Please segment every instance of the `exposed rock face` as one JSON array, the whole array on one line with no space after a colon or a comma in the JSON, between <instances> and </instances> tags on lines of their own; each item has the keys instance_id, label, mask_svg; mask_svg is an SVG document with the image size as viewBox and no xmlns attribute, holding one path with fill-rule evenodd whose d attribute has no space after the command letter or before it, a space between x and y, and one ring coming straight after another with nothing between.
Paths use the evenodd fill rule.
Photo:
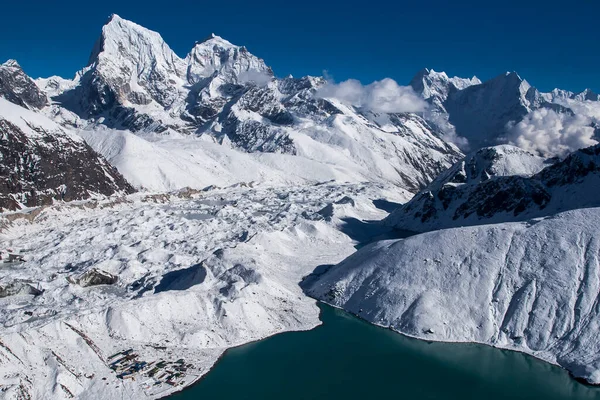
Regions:
<instances>
[{"instance_id":1,"label":"exposed rock face","mask_svg":"<svg viewBox=\"0 0 600 400\"><path fill-rule=\"evenodd\" d=\"M36 206L49 204L56 200L68 201L88 198L93 195L111 195L117 193L127 194L134 191L118 171L103 158L92 150L82 139L39 114L34 113L4 100L0 100L0 188L0 209L14 210L26 206Z\"/></svg>"},{"instance_id":2,"label":"exposed rock face","mask_svg":"<svg viewBox=\"0 0 600 400\"><path fill-rule=\"evenodd\" d=\"M14 60L9 60L0 66L0 96L11 102L30 109L40 109L48 104L48 99L45 93L41 91L32 79L24 73L18 63Z\"/></svg>"},{"instance_id":3,"label":"exposed rock face","mask_svg":"<svg viewBox=\"0 0 600 400\"><path fill-rule=\"evenodd\" d=\"M502 176L512 176L516 175L525 177L533 175L557 160L553 159L547 159L533 154L527 151L512 145L501 145L491 147L483 148L466 156L466 157L441 174L429 185L428 190L436 190L447 184L477 184L492 178Z\"/></svg>"},{"instance_id":4,"label":"exposed rock face","mask_svg":"<svg viewBox=\"0 0 600 400\"><path fill-rule=\"evenodd\" d=\"M0 298L2 298L17 295L30 295L37 296L43 293L42 291L32 286L30 283L18 281L16 281L4 285L0 285Z\"/></svg>"},{"instance_id":5,"label":"exposed rock face","mask_svg":"<svg viewBox=\"0 0 600 400\"><path fill-rule=\"evenodd\" d=\"M456 128L458 134L467 138L471 144L475 146L499 144L495 140L504 134L506 125L512 121L519 121L535 107L537 91L515 73L514 72L501 75L480 85L474 85L459 91L453 91L443 103L449 115L449 120Z\"/></svg>"},{"instance_id":6,"label":"exposed rock face","mask_svg":"<svg viewBox=\"0 0 600 400\"><path fill-rule=\"evenodd\" d=\"M587 207L600 206L600 200L595 189L600 182L600 144L574 153L564 160L553 164L543 169L544 163L523 151L507 153L505 147L499 150L494 148L485 149L457 164L409 202L396 210L386 219L386 223L398 228L420 232L456 226L473 225L532 218L572 209ZM500 164L503 168L497 168L499 158L491 164L485 161L491 153L497 157L501 152L504 158L516 158L522 160L521 164L505 160ZM504 168L511 164L520 166L516 169ZM523 169L528 159L530 164L529 168ZM501 171L500 175L494 176L494 171ZM532 175L536 168L542 170ZM484 169L478 169L483 165L487 165ZM471 164L471 168L464 167Z\"/></svg>"},{"instance_id":7,"label":"exposed rock face","mask_svg":"<svg viewBox=\"0 0 600 400\"><path fill-rule=\"evenodd\" d=\"M111 285L117 283L118 277L100 269L96 268L93 268L74 278L68 278L72 283L76 283L83 287L97 286L100 285Z\"/></svg>"}]
</instances>

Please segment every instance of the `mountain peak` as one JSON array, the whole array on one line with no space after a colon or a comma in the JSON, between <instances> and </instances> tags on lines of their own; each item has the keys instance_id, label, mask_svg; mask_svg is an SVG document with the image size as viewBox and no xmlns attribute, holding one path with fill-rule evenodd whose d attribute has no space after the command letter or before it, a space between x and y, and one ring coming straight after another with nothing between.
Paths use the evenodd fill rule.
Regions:
<instances>
[{"instance_id":1,"label":"mountain peak","mask_svg":"<svg viewBox=\"0 0 600 400\"><path fill-rule=\"evenodd\" d=\"M504 75L506 78L512 81L517 81L522 82L524 81L516 71L507 71Z\"/></svg>"},{"instance_id":2,"label":"mountain peak","mask_svg":"<svg viewBox=\"0 0 600 400\"><path fill-rule=\"evenodd\" d=\"M219 36L214 33L212 33L202 40L195 42L195 47L202 46L212 46L217 45L224 48L239 48L240 46L235 45L223 38Z\"/></svg>"},{"instance_id":3,"label":"mountain peak","mask_svg":"<svg viewBox=\"0 0 600 400\"><path fill-rule=\"evenodd\" d=\"M1 65L4 67L19 68L21 68L21 67L16 60L12 59L10 59Z\"/></svg>"},{"instance_id":4,"label":"mountain peak","mask_svg":"<svg viewBox=\"0 0 600 400\"><path fill-rule=\"evenodd\" d=\"M411 81L410 84L415 91L420 94L426 99L433 97L437 97L441 101L446 99L451 88L452 87L461 90L467 87L482 83L477 77L470 78L450 77L444 72L438 72L432 69L424 68L419 71Z\"/></svg>"},{"instance_id":5,"label":"mountain peak","mask_svg":"<svg viewBox=\"0 0 600 400\"><path fill-rule=\"evenodd\" d=\"M122 18L116 14L112 14L102 29L101 34L93 49L88 65L97 64L102 58L105 64L123 65L128 63L127 68L140 74L147 73L158 68L167 71L177 72L180 68L181 60L167 45L159 33L148 29L131 21Z\"/></svg>"},{"instance_id":6,"label":"mountain peak","mask_svg":"<svg viewBox=\"0 0 600 400\"><path fill-rule=\"evenodd\" d=\"M115 13L112 14L111 13L105 25L109 23L114 20L117 21L123 19L120 16Z\"/></svg>"},{"instance_id":7,"label":"mountain peak","mask_svg":"<svg viewBox=\"0 0 600 400\"><path fill-rule=\"evenodd\" d=\"M531 88L531 85L516 72L514 71L508 71L496 77L486 82L486 84L489 82L490 85L497 85L515 87L519 87L519 89L523 95Z\"/></svg>"},{"instance_id":8,"label":"mountain peak","mask_svg":"<svg viewBox=\"0 0 600 400\"><path fill-rule=\"evenodd\" d=\"M267 67L263 60L249 53L245 47L235 45L213 33L203 40L197 42L186 58L187 68L187 80L192 83L197 82L201 79L209 77L218 72L231 79L237 80L240 74L245 74L250 71L254 74L262 74L268 76L272 76L273 74L269 67Z\"/></svg>"},{"instance_id":9,"label":"mountain peak","mask_svg":"<svg viewBox=\"0 0 600 400\"><path fill-rule=\"evenodd\" d=\"M597 101L600 100L600 95L596 94L592 89L587 88L577 95L577 96L583 100Z\"/></svg>"}]
</instances>

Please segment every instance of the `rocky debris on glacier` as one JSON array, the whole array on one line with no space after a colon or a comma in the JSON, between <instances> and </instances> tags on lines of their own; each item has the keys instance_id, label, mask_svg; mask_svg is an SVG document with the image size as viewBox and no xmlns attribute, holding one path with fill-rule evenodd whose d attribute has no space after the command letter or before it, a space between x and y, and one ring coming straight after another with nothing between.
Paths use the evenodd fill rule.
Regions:
<instances>
[{"instance_id":1,"label":"rocky debris on glacier","mask_svg":"<svg viewBox=\"0 0 600 400\"><path fill-rule=\"evenodd\" d=\"M237 185L225 189L209 188L205 191L180 191L170 195L134 193L122 201L104 200L62 204L44 208L32 219L16 218L0 233L2 242L27 254L26 261L13 268L0 268L0 281L37 281L43 294L36 296L10 296L10 307L0 308L0 358L0 379L8 396L19 393L30 398L61 398L69 394L81 398L115 398L126 392L128 398L158 398L179 390L200 378L227 348L285 331L310 329L319 323L319 311L312 299L305 297L297 283L317 265L337 263L354 251L355 243L337 227L346 216L377 221L387 214L373 205L372 198L389 198L402 203L411 194L382 184L345 184L330 183L272 188L261 185ZM119 277L115 284L84 287L68 283L67 277L95 276L94 268ZM176 377L150 372L162 361L170 364L181 358L185 359L186 370L183 376ZM111 356L129 349L136 355L113 372ZM329 221L318 213L330 203L338 206ZM124 372L131 378L116 377Z\"/></svg>"},{"instance_id":2,"label":"rocky debris on glacier","mask_svg":"<svg viewBox=\"0 0 600 400\"><path fill-rule=\"evenodd\" d=\"M304 287L309 295L355 314L375 324L391 328L399 332L422 339L455 342L476 342L527 353L563 367L575 376L594 384L600 384L600 342L598 334L600 318L597 297L600 286L600 244L597 233L600 216L600 208L581 208L530 221L445 229L416 235L407 239L382 241L364 247L341 263L314 277Z\"/></svg>"},{"instance_id":3,"label":"rocky debris on glacier","mask_svg":"<svg viewBox=\"0 0 600 400\"><path fill-rule=\"evenodd\" d=\"M9 283L0 285L0 298L19 295L30 295L37 296L42 294L43 292L37 288L31 285L31 282L15 281Z\"/></svg>"},{"instance_id":4,"label":"rocky debris on glacier","mask_svg":"<svg viewBox=\"0 0 600 400\"><path fill-rule=\"evenodd\" d=\"M51 204L54 200L67 201L89 198L96 195L130 194L135 190L122 176L119 172L100 155L95 152L78 136L38 113L33 112L0 98L0 155L2 159L0 166L0 210L11 210L27 207Z\"/></svg>"},{"instance_id":5,"label":"rocky debris on glacier","mask_svg":"<svg viewBox=\"0 0 600 400\"><path fill-rule=\"evenodd\" d=\"M579 208L599 206L600 202L596 189L600 183L600 144L589 148L579 150L571 154L561 161L552 160L548 161L520 149L511 146L491 147L479 151L455 165L407 203L396 210L385 220L386 224L410 231L421 232L451 227L521 220L548 215L561 211Z\"/></svg>"},{"instance_id":6,"label":"rocky debris on glacier","mask_svg":"<svg viewBox=\"0 0 600 400\"><path fill-rule=\"evenodd\" d=\"M118 276L109 273L98 268L91 268L78 276L72 277L68 277L67 279L70 283L74 283L79 285L83 287L95 286L100 285L112 285L118 282Z\"/></svg>"}]
</instances>

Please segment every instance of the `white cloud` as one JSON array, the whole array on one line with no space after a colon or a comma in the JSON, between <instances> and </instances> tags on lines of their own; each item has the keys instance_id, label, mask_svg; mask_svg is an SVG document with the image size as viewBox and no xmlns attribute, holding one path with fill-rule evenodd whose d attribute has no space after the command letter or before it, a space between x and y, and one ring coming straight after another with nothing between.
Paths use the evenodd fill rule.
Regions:
<instances>
[{"instance_id":1,"label":"white cloud","mask_svg":"<svg viewBox=\"0 0 600 400\"><path fill-rule=\"evenodd\" d=\"M560 113L547 109L539 109L529 113L520 123L509 125L508 130L508 138L510 143L527 150L537 152L544 156L563 156L575 150L599 143L592 138L594 134L594 128L590 126L592 121L589 117L582 115L570 115L566 113Z\"/></svg>"},{"instance_id":2,"label":"white cloud","mask_svg":"<svg viewBox=\"0 0 600 400\"><path fill-rule=\"evenodd\" d=\"M600 102L596 101L580 101L569 99L562 99L555 102L558 104L560 104L571 109L574 113L583 115L588 117L600 123Z\"/></svg>"},{"instance_id":3,"label":"white cloud","mask_svg":"<svg viewBox=\"0 0 600 400\"><path fill-rule=\"evenodd\" d=\"M386 78L380 81L376 81L368 85L363 85L357 80L352 79L339 83L329 82L317 91L317 96L324 98L334 98L344 103L379 113L421 112L427 107L425 101L418 96L411 87L403 86L398 85L393 79Z\"/></svg>"},{"instance_id":4,"label":"white cloud","mask_svg":"<svg viewBox=\"0 0 600 400\"><path fill-rule=\"evenodd\" d=\"M268 83L272 81L273 77L269 74L265 72L260 71L251 69L252 70L242 71L238 76L238 82L242 83L253 83L260 87L264 87L268 85Z\"/></svg>"},{"instance_id":5,"label":"white cloud","mask_svg":"<svg viewBox=\"0 0 600 400\"><path fill-rule=\"evenodd\" d=\"M447 142L453 143L455 145L464 152L470 151L470 146L467 138L458 135L455 128L448 120L448 115L433 111L430 111L425 114L425 119L436 126L442 133L442 138Z\"/></svg>"}]
</instances>

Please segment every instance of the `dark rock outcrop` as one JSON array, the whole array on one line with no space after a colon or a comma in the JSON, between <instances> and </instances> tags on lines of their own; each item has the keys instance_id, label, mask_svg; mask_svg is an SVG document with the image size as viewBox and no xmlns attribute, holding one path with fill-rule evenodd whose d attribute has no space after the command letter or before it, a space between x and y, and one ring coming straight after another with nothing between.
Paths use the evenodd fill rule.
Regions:
<instances>
[{"instance_id":1,"label":"dark rock outcrop","mask_svg":"<svg viewBox=\"0 0 600 400\"><path fill-rule=\"evenodd\" d=\"M93 268L76 277L69 277L68 280L72 283L78 284L83 287L86 287L102 285L111 285L117 283L118 277L100 269L97 268Z\"/></svg>"},{"instance_id":2,"label":"dark rock outcrop","mask_svg":"<svg viewBox=\"0 0 600 400\"><path fill-rule=\"evenodd\" d=\"M0 66L0 96L13 103L29 109L40 109L48 104L48 99L45 93L41 91L29 76L25 74L19 64L14 60L10 60Z\"/></svg>"},{"instance_id":3,"label":"dark rock outcrop","mask_svg":"<svg viewBox=\"0 0 600 400\"><path fill-rule=\"evenodd\" d=\"M114 167L109 164L105 159L90 148L83 140L40 116L34 115L36 123L26 119L31 116L27 110L15 121L14 112L20 112L19 107L5 102L0 112L0 209L16 210L24 206L30 207L50 204L55 200L69 201L88 198L94 195L112 195L116 193L126 194L134 192L133 188ZM13 115L10 119L1 114L7 109L13 107L7 112ZM38 124L40 118L49 124Z\"/></svg>"}]
</instances>

